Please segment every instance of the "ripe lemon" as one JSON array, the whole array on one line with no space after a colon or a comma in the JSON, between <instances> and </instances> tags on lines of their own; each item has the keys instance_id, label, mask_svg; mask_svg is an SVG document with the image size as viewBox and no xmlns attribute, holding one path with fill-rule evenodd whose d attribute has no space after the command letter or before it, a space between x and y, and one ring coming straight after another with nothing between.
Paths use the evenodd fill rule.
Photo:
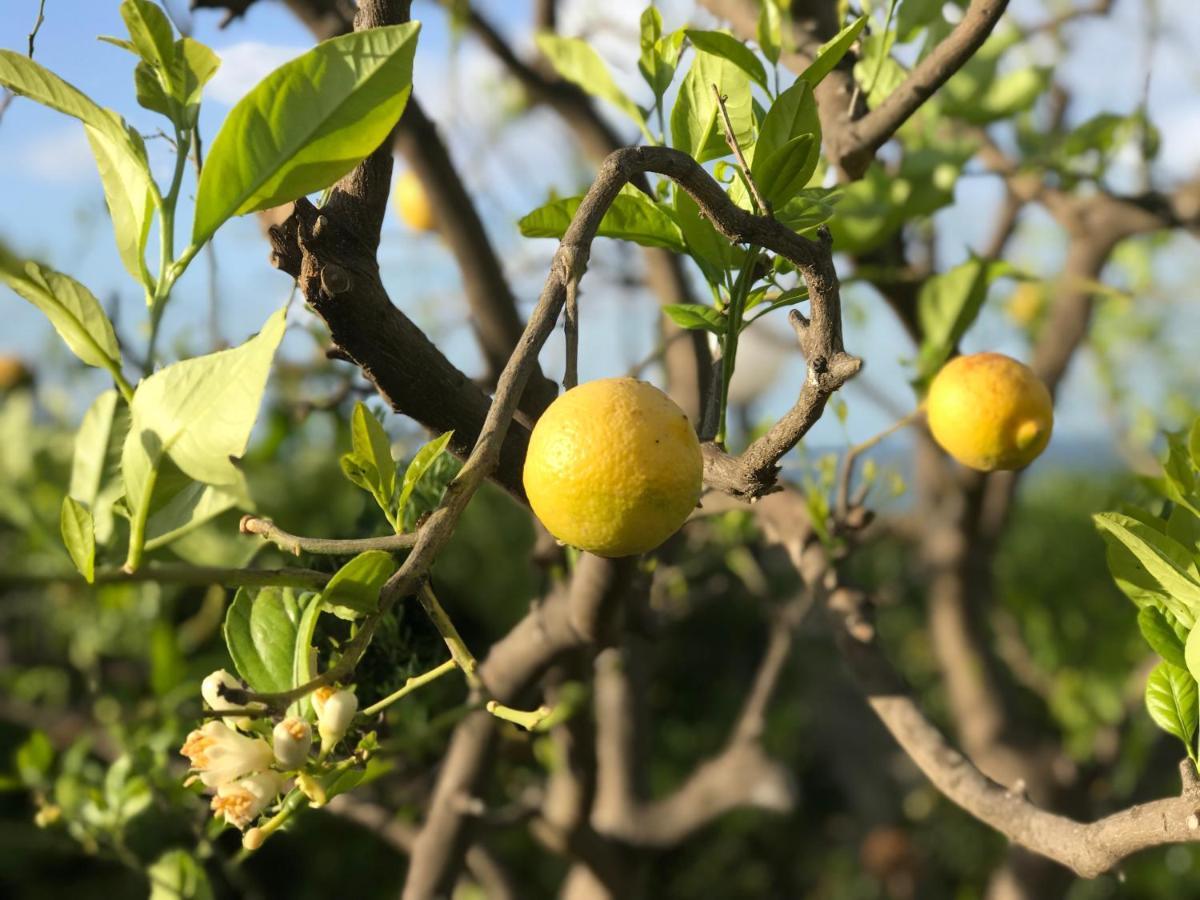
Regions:
<instances>
[{"instance_id":1,"label":"ripe lemon","mask_svg":"<svg viewBox=\"0 0 1200 900\"><path fill-rule=\"evenodd\" d=\"M1042 452L1050 439L1053 423L1053 407L1049 391L1031 369L1016 360L1002 354L986 352L954 358L940 370L930 388L926 401L929 428L938 444L963 465L982 471L1024 468Z\"/></svg>"},{"instance_id":2,"label":"ripe lemon","mask_svg":"<svg viewBox=\"0 0 1200 900\"><path fill-rule=\"evenodd\" d=\"M413 171L407 169L398 178L392 195L395 207L401 219L414 231L432 231L436 224L431 204L421 181Z\"/></svg>"},{"instance_id":3,"label":"ripe lemon","mask_svg":"<svg viewBox=\"0 0 1200 900\"><path fill-rule=\"evenodd\" d=\"M587 382L561 395L548 407L533 428L523 472L524 487L533 510L550 533L565 543L607 558L639 554L657 547L680 527L695 507L701 491L703 463L698 439L684 412L665 394L651 385L626 376Z\"/></svg>"}]
</instances>

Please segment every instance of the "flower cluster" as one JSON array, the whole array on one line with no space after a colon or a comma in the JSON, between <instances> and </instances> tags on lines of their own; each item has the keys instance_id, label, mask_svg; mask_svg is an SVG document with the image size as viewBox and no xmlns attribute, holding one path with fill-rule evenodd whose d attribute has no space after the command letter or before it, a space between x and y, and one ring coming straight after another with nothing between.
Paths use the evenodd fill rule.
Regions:
<instances>
[{"instance_id":1,"label":"flower cluster","mask_svg":"<svg viewBox=\"0 0 1200 900\"><path fill-rule=\"evenodd\" d=\"M189 760L193 774L212 794L211 807L215 816L244 831L279 798L290 776L295 775L297 787L312 798L319 780L308 769L312 768L313 727L305 718L289 716L271 726L268 720L235 716L211 720L189 734L179 752ZM323 688L312 696L321 741L320 762L346 734L357 711L357 700L352 690ZM224 697L224 690L242 688L242 684L227 671L217 670L203 680L200 693L209 709L217 713L238 708ZM259 845L270 826L247 832L248 844Z\"/></svg>"}]
</instances>

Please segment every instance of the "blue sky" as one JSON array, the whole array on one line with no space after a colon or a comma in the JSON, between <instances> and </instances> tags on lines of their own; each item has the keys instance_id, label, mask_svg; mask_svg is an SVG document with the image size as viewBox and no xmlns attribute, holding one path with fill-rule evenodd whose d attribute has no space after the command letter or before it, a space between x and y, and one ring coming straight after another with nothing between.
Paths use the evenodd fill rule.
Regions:
<instances>
[{"instance_id":1,"label":"blue sky","mask_svg":"<svg viewBox=\"0 0 1200 900\"><path fill-rule=\"evenodd\" d=\"M547 110L536 110L512 126L502 113L515 97L492 58L472 41L454 39L436 3L416 0L413 14L424 22L417 59L415 93L441 124L526 309L535 299L553 244L520 239L514 220L543 201L548 192L577 193L591 177L563 126ZM19 253L47 262L86 283L105 303L116 297L121 332L136 339L145 320L141 297L116 259L101 191L81 128L73 121L18 98L0 121L0 188L9 214L0 222L0 239ZM117 0L48 0L35 58L102 103L118 110L147 135L160 127L155 116L132 101L132 56L95 40L97 34L123 34ZM1155 179L1163 186L1200 169L1200 24L1192 0L1163 0L1150 92L1151 115L1164 132L1164 146ZM453 260L434 236L414 236L389 217L381 246L381 268L394 301L426 328L464 370L478 372L479 358L468 328ZM231 105L269 69L309 47L312 38L282 4L260 0L242 20L218 31L219 13L201 12L190 18L193 36L215 48L225 61L206 96L201 130L209 143ZM640 290L613 287L609 275L638 267L636 250L608 242L596 250L592 277L584 282L581 375L586 378L618 373L650 351L655 308ZM1070 118L1078 122L1102 109L1126 112L1137 102L1149 2L1119 0L1113 21L1074 25L1080 48L1057 72L1077 92ZM290 282L267 264L265 244L252 217L229 223L215 240L223 337L238 342L254 330L289 294ZM847 290L851 309L846 344L870 360L865 376L899 407L912 406L901 361L911 353L889 315L869 293ZM635 0L563 0L562 29L586 33L614 66L619 82L631 91L640 90L630 47L640 3ZM986 236L999 185L985 176L960 179L955 208L940 215L942 264L951 265ZM803 374L798 356L767 339L745 354L744 391L761 395L758 413L777 414L792 401ZM207 271L200 257L178 286L164 328L167 353L195 353L207 350ZM0 332L0 349L45 362L67 358L37 310L0 288L5 327ZM1095 379L1086 360L1080 360L1067 383L1057 434L1091 438L1104 432ZM1160 268L1161 285L1183 309L1179 339L1200 332L1194 241L1182 240ZM1024 341L1006 325L996 303L967 341L967 350L996 349L1027 357ZM1053 227L1034 224L1017 245L1018 260L1052 276L1061 251ZM5 0L0 46L23 51L38 0ZM848 432L858 440L888 424L888 415L850 390ZM527 42L528 3L494 0L478 4L511 35ZM670 27L696 15L686 0L659 3ZM829 416L814 438L818 443L842 443L843 427ZM284 350L295 357L313 352L312 340L294 328ZM1040 21L1042 3L1016 0L1012 12L1024 21ZM542 355L549 372L561 370L561 348L556 338ZM151 138L149 146L159 172L169 163L166 143ZM782 314L762 327L786 338ZM1052 48L1035 45L1027 62L1044 61ZM185 1L171 0L186 23ZM81 410L91 397L80 397L72 404Z\"/></svg>"}]
</instances>

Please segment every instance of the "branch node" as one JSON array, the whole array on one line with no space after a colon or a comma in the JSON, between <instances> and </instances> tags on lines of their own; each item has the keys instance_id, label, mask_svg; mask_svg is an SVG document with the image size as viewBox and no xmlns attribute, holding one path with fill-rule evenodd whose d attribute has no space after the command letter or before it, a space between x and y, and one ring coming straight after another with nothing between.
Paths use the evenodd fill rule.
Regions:
<instances>
[{"instance_id":1,"label":"branch node","mask_svg":"<svg viewBox=\"0 0 1200 900\"><path fill-rule=\"evenodd\" d=\"M352 286L352 280L348 272L338 264L328 263L321 269L320 278L322 290L331 297L348 292Z\"/></svg>"}]
</instances>

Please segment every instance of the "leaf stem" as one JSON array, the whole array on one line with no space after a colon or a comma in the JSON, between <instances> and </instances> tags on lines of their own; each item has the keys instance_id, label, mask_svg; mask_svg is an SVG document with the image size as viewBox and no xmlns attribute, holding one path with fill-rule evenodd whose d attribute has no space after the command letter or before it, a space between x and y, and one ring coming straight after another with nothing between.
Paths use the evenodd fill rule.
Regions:
<instances>
[{"instance_id":1,"label":"leaf stem","mask_svg":"<svg viewBox=\"0 0 1200 900\"><path fill-rule=\"evenodd\" d=\"M437 679L458 667L456 661L452 658L429 671L419 675L409 677L401 688L374 704L361 711L361 715L369 718L374 716L394 703L421 687Z\"/></svg>"}]
</instances>

